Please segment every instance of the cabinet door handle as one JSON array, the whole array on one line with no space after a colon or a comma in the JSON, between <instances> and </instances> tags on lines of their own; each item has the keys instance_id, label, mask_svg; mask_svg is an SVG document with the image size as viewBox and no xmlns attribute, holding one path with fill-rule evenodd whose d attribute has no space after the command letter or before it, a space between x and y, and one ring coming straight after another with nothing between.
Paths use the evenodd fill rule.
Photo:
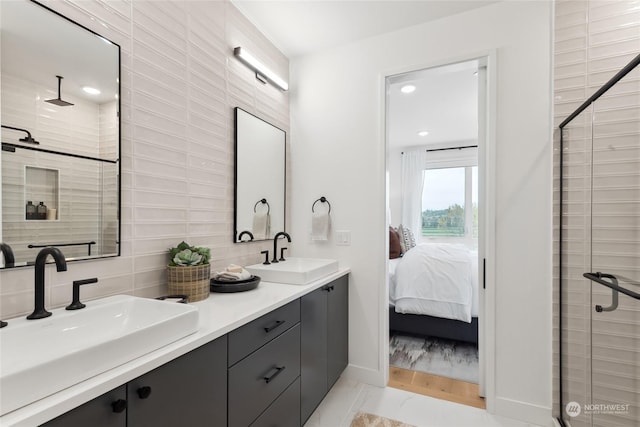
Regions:
<instances>
[{"instance_id":1,"label":"cabinet door handle","mask_svg":"<svg viewBox=\"0 0 640 427\"><path fill-rule=\"evenodd\" d=\"M266 333L268 333L285 323L285 321L283 320L279 320L275 322L275 324L269 327L265 327L264 329Z\"/></svg>"},{"instance_id":2,"label":"cabinet door handle","mask_svg":"<svg viewBox=\"0 0 640 427\"><path fill-rule=\"evenodd\" d=\"M144 386L137 389L137 393L140 399L147 399L150 395L152 391L151 387L147 386Z\"/></svg>"},{"instance_id":3,"label":"cabinet door handle","mask_svg":"<svg viewBox=\"0 0 640 427\"><path fill-rule=\"evenodd\" d=\"M112 403L112 409L114 413L120 413L124 412L127 408L127 401L122 399L119 399L113 402Z\"/></svg>"},{"instance_id":4,"label":"cabinet door handle","mask_svg":"<svg viewBox=\"0 0 640 427\"><path fill-rule=\"evenodd\" d=\"M275 367L275 372L274 372L270 375L263 377L263 378L267 384L268 383L270 382L278 376L285 368L285 366L280 366L282 367Z\"/></svg>"},{"instance_id":5,"label":"cabinet door handle","mask_svg":"<svg viewBox=\"0 0 640 427\"><path fill-rule=\"evenodd\" d=\"M330 292L334 290L334 286L332 285L330 286L328 286L324 288L325 291Z\"/></svg>"}]
</instances>

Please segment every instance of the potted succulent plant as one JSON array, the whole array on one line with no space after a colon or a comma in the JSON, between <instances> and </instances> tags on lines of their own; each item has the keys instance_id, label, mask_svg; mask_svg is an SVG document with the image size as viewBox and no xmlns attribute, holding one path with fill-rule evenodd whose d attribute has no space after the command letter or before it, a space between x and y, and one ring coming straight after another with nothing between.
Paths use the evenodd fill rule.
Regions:
<instances>
[{"instance_id":1,"label":"potted succulent plant","mask_svg":"<svg viewBox=\"0 0 640 427\"><path fill-rule=\"evenodd\" d=\"M168 285L170 294L182 295L186 295L190 302L200 301L206 299L210 292L210 249L203 247L193 247L183 241L177 246L169 249L170 261L167 268L168 276Z\"/></svg>"}]
</instances>

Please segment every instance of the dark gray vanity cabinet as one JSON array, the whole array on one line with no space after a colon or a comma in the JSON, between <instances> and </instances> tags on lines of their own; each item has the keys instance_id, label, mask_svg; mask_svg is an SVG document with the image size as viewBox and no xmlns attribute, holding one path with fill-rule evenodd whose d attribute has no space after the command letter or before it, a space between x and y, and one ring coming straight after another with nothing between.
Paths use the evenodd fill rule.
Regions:
<instances>
[{"instance_id":1,"label":"dark gray vanity cabinet","mask_svg":"<svg viewBox=\"0 0 640 427\"><path fill-rule=\"evenodd\" d=\"M300 376L300 301L296 300L263 316L229 333L228 408L228 427L244 427L256 425L300 426L300 390L298 380Z\"/></svg>"},{"instance_id":2,"label":"dark gray vanity cabinet","mask_svg":"<svg viewBox=\"0 0 640 427\"><path fill-rule=\"evenodd\" d=\"M345 275L220 337L46 423L45 427L172 427L177 426L200 427L299 427L304 424L348 365L348 276Z\"/></svg>"},{"instance_id":3,"label":"dark gray vanity cabinet","mask_svg":"<svg viewBox=\"0 0 640 427\"><path fill-rule=\"evenodd\" d=\"M188 426L192 427L225 426L227 422L226 402L227 398L227 337L223 336L127 383L128 403L128 427L143 427L148 426L161 427Z\"/></svg>"},{"instance_id":4,"label":"dark gray vanity cabinet","mask_svg":"<svg viewBox=\"0 0 640 427\"><path fill-rule=\"evenodd\" d=\"M108 392L42 425L46 427L84 427L88 426L95 427L126 427L127 423L126 402L126 384Z\"/></svg>"},{"instance_id":5,"label":"dark gray vanity cabinet","mask_svg":"<svg viewBox=\"0 0 640 427\"><path fill-rule=\"evenodd\" d=\"M225 427L227 422L227 336L225 335L159 367L66 413L43 425L47 427L173 427L178 426L201 427Z\"/></svg>"},{"instance_id":6,"label":"dark gray vanity cabinet","mask_svg":"<svg viewBox=\"0 0 640 427\"><path fill-rule=\"evenodd\" d=\"M302 424L308 419L330 389L335 383L348 364L348 276L344 276L306 295L301 298L301 410Z\"/></svg>"},{"instance_id":7,"label":"dark gray vanity cabinet","mask_svg":"<svg viewBox=\"0 0 640 427\"><path fill-rule=\"evenodd\" d=\"M327 295L327 355L328 366L327 371L328 381L328 385L327 389L331 389L348 364L348 330L349 326L348 315L348 309L349 305L348 296L348 276L344 276L330 283Z\"/></svg>"},{"instance_id":8,"label":"dark gray vanity cabinet","mask_svg":"<svg viewBox=\"0 0 640 427\"><path fill-rule=\"evenodd\" d=\"M250 427L301 427L300 408L300 377L295 382L290 385L273 403L270 407L266 410L252 423Z\"/></svg>"}]
</instances>

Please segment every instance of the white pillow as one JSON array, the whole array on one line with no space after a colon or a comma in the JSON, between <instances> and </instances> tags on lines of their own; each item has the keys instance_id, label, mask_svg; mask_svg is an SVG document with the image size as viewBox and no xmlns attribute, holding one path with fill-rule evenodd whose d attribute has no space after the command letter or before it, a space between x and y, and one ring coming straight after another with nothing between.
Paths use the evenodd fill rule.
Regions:
<instances>
[{"instance_id":1,"label":"white pillow","mask_svg":"<svg viewBox=\"0 0 640 427\"><path fill-rule=\"evenodd\" d=\"M416 243L414 235L411 229L399 225L398 230L398 234L400 238L400 244L403 254L412 248L416 246Z\"/></svg>"}]
</instances>

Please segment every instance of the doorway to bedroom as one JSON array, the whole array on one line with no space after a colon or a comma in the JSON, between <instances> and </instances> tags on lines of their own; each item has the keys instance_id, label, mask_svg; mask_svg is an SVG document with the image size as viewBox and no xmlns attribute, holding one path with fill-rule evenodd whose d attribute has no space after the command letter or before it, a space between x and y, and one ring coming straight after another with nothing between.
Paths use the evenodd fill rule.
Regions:
<instances>
[{"instance_id":1,"label":"doorway to bedroom","mask_svg":"<svg viewBox=\"0 0 640 427\"><path fill-rule=\"evenodd\" d=\"M486 57L392 75L386 78L387 181L389 236L388 282L389 286L389 386L477 407L484 408L484 361L482 334L479 327L482 316L481 306L485 252L486 191L485 166Z\"/></svg>"}]
</instances>

